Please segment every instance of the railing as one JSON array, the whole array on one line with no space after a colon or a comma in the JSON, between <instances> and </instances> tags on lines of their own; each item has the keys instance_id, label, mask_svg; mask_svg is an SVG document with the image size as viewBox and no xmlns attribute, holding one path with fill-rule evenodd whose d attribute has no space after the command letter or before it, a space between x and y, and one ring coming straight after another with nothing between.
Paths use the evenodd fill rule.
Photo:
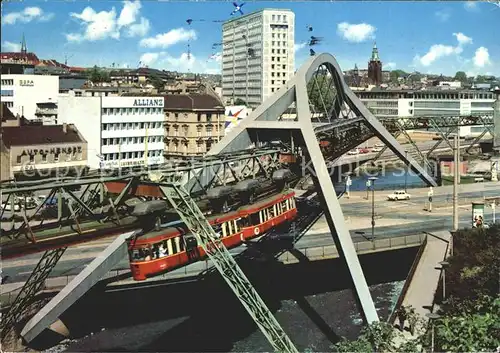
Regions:
<instances>
[{"instance_id":1,"label":"railing","mask_svg":"<svg viewBox=\"0 0 500 353\"><path fill-rule=\"evenodd\" d=\"M425 241L426 236L422 234L416 234L397 237L378 239L373 240L375 241L363 241L354 243L354 246L358 254L363 254L412 247L420 246ZM335 245L331 245L306 248L296 248L311 261L317 260L330 259L339 257L338 251ZM285 252L277 259L284 263L295 263L299 261L294 255L289 252Z\"/></svg>"},{"instance_id":2,"label":"railing","mask_svg":"<svg viewBox=\"0 0 500 353\"><path fill-rule=\"evenodd\" d=\"M392 324L396 318L397 311L403 302L410 285L419 263L424 250L427 245L427 236L426 234L424 239L416 255L406 279L403 287L396 303L387 321L388 323Z\"/></svg>"}]
</instances>

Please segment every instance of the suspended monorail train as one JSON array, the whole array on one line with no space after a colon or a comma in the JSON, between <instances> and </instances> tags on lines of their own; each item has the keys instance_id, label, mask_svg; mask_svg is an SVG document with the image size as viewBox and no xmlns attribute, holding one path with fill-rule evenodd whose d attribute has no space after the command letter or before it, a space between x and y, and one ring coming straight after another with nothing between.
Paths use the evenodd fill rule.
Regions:
<instances>
[{"instance_id":1,"label":"suspended monorail train","mask_svg":"<svg viewBox=\"0 0 500 353\"><path fill-rule=\"evenodd\" d=\"M140 281L172 270L206 258L206 253L182 221L178 220L161 225L160 230L155 230L128 240L131 273L134 279ZM293 220L297 215L297 211L294 192L284 191L241 207L236 210L228 212L220 212L207 218L217 234L221 237L226 248L235 248L247 240L260 236L277 226Z\"/></svg>"}]
</instances>

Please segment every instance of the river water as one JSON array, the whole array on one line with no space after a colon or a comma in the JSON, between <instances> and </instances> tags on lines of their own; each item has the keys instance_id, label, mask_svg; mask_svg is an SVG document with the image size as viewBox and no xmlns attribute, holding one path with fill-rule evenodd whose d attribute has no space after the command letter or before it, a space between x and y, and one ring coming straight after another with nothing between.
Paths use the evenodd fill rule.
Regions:
<instances>
[{"instance_id":1,"label":"river water","mask_svg":"<svg viewBox=\"0 0 500 353\"><path fill-rule=\"evenodd\" d=\"M99 287L87 295L64 314L63 320L74 335L74 339L51 349L51 351L83 352L87 351L116 352L239 352L243 351L262 352L272 350L266 339L228 287L217 273L197 281L122 292L103 292ZM349 274L342 260L336 259L302 263L291 265L281 265L275 262L240 260L240 265L269 308L300 351L308 350L320 352L331 351L331 346L342 337L355 338L362 326L362 319L353 293ZM404 249L383 255L377 254L365 255L359 258L380 318L387 319L397 300L416 252L416 249Z\"/></svg>"}]
</instances>

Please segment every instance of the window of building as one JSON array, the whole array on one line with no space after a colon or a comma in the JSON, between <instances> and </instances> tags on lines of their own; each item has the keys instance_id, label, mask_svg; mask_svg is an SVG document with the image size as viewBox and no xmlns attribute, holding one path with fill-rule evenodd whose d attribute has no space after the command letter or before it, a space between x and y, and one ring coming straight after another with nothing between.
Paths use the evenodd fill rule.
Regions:
<instances>
[{"instance_id":1,"label":"window of building","mask_svg":"<svg viewBox=\"0 0 500 353\"><path fill-rule=\"evenodd\" d=\"M180 114L176 113L174 114L175 118L178 118L180 116L178 115Z\"/></svg>"},{"instance_id":2,"label":"window of building","mask_svg":"<svg viewBox=\"0 0 500 353\"><path fill-rule=\"evenodd\" d=\"M212 131L213 127L211 125L207 125L206 128L206 135L207 137L211 137L212 135Z\"/></svg>"},{"instance_id":3,"label":"window of building","mask_svg":"<svg viewBox=\"0 0 500 353\"><path fill-rule=\"evenodd\" d=\"M47 154L42 153L41 156L42 157L41 160L43 162L47 162Z\"/></svg>"},{"instance_id":4,"label":"window of building","mask_svg":"<svg viewBox=\"0 0 500 353\"><path fill-rule=\"evenodd\" d=\"M284 80L283 79L282 84L285 84L286 82L286 80Z\"/></svg>"},{"instance_id":5,"label":"window of building","mask_svg":"<svg viewBox=\"0 0 500 353\"><path fill-rule=\"evenodd\" d=\"M211 122L212 120L212 115L211 113L207 113L206 116L206 120L207 122Z\"/></svg>"},{"instance_id":6,"label":"window of building","mask_svg":"<svg viewBox=\"0 0 500 353\"><path fill-rule=\"evenodd\" d=\"M276 21L276 15L273 14L272 17L272 21Z\"/></svg>"},{"instance_id":7,"label":"window of building","mask_svg":"<svg viewBox=\"0 0 500 353\"><path fill-rule=\"evenodd\" d=\"M20 164L22 161L22 156L18 155L16 159L17 164Z\"/></svg>"}]
</instances>

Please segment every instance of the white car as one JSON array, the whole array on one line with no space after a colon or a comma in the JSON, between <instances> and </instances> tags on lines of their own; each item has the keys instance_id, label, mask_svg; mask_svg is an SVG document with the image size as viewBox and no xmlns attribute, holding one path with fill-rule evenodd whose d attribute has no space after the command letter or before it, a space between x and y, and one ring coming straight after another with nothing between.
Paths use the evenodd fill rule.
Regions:
<instances>
[{"instance_id":1,"label":"white car","mask_svg":"<svg viewBox=\"0 0 500 353\"><path fill-rule=\"evenodd\" d=\"M404 191L396 191L386 197L390 201L409 200L410 200L411 196L407 193Z\"/></svg>"},{"instance_id":2,"label":"white car","mask_svg":"<svg viewBox=\"0 0 500 353\"><path fill-rule=\"evenodd\" d=\"M371 152L378 152L382 151L382 148L378 147L373 147L371 150Z\"/></svg>"},{"instance_id":3,"label":"white car","mask_svg":"<svg viewBox=\"0 0 500 353\"><path fill-rule=\"evenodd\" d=\"M12 211L12 207L10 202L8 203L3 203L1 207L7 211ZM14 206L14 212L16 212L20 211L20 205L17 203L15 203Z\"/></svg>"},{"instance_id":4,"label":"white car","mask_svg":"<svg viewBox=\"0 0 500 353\"><path fill-rule=\"evenodd\" d=\"M359 150L357 149L355 149L350 151L346 154L351 155L357 155L359 154Z\"/></svg>"}]
</instances>

